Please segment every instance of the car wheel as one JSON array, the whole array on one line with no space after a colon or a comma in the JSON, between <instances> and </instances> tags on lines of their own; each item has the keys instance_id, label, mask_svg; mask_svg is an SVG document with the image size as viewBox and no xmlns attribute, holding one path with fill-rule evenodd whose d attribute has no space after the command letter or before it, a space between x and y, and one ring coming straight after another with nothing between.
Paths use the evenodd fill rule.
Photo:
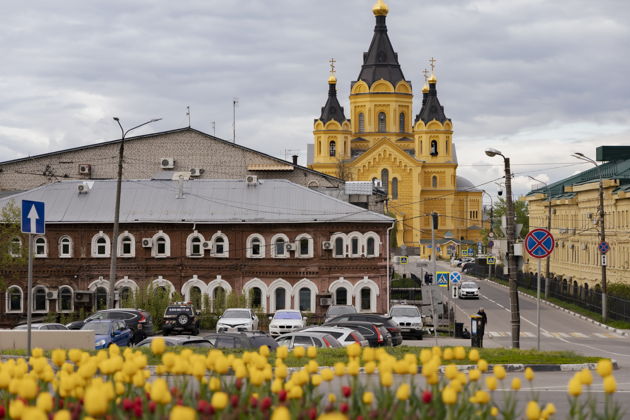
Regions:
<instances>
[{"instance_id":1,"label":"car wheel","mask_svg":"<svg viewBox=\"0 0 630 420\"><path fill-rule=\"evenodd\" d=\"M177 321L178 325L183 326L185 326L189 324L191 320L191 318L189 315L185 314L181 314L177 316Z\"/></svg>"}]
</instances>

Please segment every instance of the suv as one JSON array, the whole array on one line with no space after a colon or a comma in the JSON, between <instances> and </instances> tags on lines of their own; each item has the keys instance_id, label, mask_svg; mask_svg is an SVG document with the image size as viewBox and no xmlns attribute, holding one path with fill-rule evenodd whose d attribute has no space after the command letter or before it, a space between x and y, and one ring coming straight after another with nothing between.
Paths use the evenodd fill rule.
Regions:
<instances>
[{"instance_id":1,"label":"suv","mask_svg":"<svg viewBox=\"0 0 630 420\"><path fill-rule=\"evenodd\" d=\"M333 305L328 308L325 317L324 323L338 316L353 313L358 313L355 307L351 305Z\"/></svg>"},{"instance_id":2,"label":"suv","mask_svg":"<svg viewBox=\"0 0 630 420\"><path fill-rule=\"evenodd\" d=\"M85 323L96 320L122 320L132 331L131 343L137 343L148 337L153 336L153 324L151 315L146 311L141 309L127 308L120 308L116 309L108 309L98 311L84 320L71 322L65 326L69 329L74 330L81 329Z\"/></svg>"},{"instance_id":3,"label":"suv","mask_svg":"<svg viewBox=\"0 0 630 420\"><path fill-rule=\"evenodd\" d=\"M373 323L379 323L383 324L391 335L393 344L395 346L401 345L403 340L400 328L396 322L388 315L384 315L369 313L356 313L354 314L347 314L338 316L326 322L324 325L329 324L337 324L338 322L349 321L365 321Z\"/></svg>"},{"instance_id":4,"label":"suv","mask_svg":"<svg viewBox=\"0 0 630 420\"><path fill-rule=\"evenodd\" d=\"M164 316L163 335L168 335L173 332L180 334L187 332L193 335L199 335L200 322L198 318L198 313L191 303L176 302L168 306L165 311Z\"/></svg>"},{"instance_id":5,"label":"suv","mask_svg":"<svg viewBox=\"0 0 630 420\"><path fill-rule=\"evenodd\" d=\"M417 306L411 305L393 305L389 314L392 318L399 326L403 335L412 336L417 339L422 339L422 329L423 325L421 313Z\"/></svg>"}]
</instances>

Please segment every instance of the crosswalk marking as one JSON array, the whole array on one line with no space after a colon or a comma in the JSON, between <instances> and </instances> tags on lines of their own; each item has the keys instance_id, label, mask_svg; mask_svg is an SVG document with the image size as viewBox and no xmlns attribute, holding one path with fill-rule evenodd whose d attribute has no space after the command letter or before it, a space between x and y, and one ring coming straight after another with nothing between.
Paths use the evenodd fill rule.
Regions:
<instances>
[{"instance_id":1,"label":"crosswalk marking","mask_svg":"<svg viewBox=\"0 0 630 420\"><path fill-rule=\"evenodd\" d=\"M624 336L613 332L603 333L593 333L590 335L580 332L547 332L541 331L541 336L549 338L578 338L582 339L587 338L603 338L607 339L614 338L624 338ZM490 331L486 334L491 338L494 337L498 338L507 337L511 337L511 332L507 331ZM535 338L536 334L531 332L521 331L520 336L524 338Z\"/></svg>"},{"instance_id":2,"label":"crosswalk marking","mask_svg":"<svg viewBox=\"0 0 630 420\"><path fill-rule=\"evenodd\" d=\"M602 338L619 338L623 337L619 334L615 333L595 333L596 336Z\"/></svg>"},{"instance_id":3,"label":"crosswalk marking","mask_svg":"<svg viewBox=\"0 0 630 420\"><path fill-rule=\"evenodd\" d=\"M582 333L576 332L571 332L573 333L569 333L572 337L579 338L588 338L588 336Z\"/></svg>"},{"instance_id":4,"label":"crosswalk marking","mask_svg":"<svg viewBox=\"0 0 630 420\"><path fill-rule=\"evenodd\" d=\"M531 338L536 337L536 335L532 333L528 332L520 332L520 336L523 337Z\"/></svg>"}]
</instances>

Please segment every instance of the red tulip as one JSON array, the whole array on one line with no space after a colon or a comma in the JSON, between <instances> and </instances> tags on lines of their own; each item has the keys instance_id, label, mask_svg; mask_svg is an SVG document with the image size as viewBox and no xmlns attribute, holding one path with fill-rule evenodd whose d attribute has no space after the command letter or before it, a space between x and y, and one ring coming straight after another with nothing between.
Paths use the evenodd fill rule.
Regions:
<instances>
[{"instance_id":1,"label":"red tulip","mask_svg":"<svg viewBox=\"0 0 630 420\"><path fill-rule=\"evenodd\" d=\"M235 408L239 405L239 397L236 395L231 395L230 398L230 402L232 407Z\"/></svg>"},{"instance_id":2,"label":"red tulip","mask_svg":"<svg viewBox=\"0 0 630 420\"><path fill-rule=\"evenodd\" d=\"M432 401L432 395L431 391L427 390L425 390L422 394L422 400L423 402L428 404L429 403Z\"/></svg>"},{"instance_id":3,"label":"red tulip","mask_svg":"<svg viewBox=\"0 0 630 420\"><path fill-rule=\"evenodd\" d=\"M258 404L258 399L254 396L253 395L250 399L250 404L253 409L257 408Z\"/></svg>"},{"instance_id":4,"label":"red tulip","mask_svg":"<svg viewBox=\"0 0 630 420\"><path fill-rule=\"evenodd\" d=\"M154 401L150 401L148 406L149 410L151 413L155 413L157 407L157 403Z\"/></svg>"},{"instance_id":5,"label":"red tulip","mask_svg":"<svg viewBox=\"0 0 630 420\"><path fill-rule=\"evenodd\" d=\"M135 405L133 409L135 417L141 418L143 415L143 410L141 406Z\"/></svg>"},{"instance_id":6,"label":"red tulip","mask_svg":"<svg viewBox=\"0 0 630 420\"><path fill-rule=\"evenodd\" d=\"M134 407L134 403L130 400L128 398L124 398L122 402L123 410L126 411L131 411Z\"/></svg>"},{"instance_id":7,"label":"red tulip","mask_svg":"<svg viewBox=\"0 0 630 420\"><path fill-rule=\"evenodd\" d=\"M344 397L348 398L351 394L352 390L350 386L343 386L342 389L342 393Z\"/></svg>"},{"instance_id":8,"label":"red tulip","mask_svg":"<svg viewBox=\"0 0 630 420\"><path fill-rule=\"evenodd\" d=\"M261 409L264 411L268 410L271 407L272 403L272 399L271 398L267 396L268 397L263 398L261 402Z\"/></svg>"},{"instance_id":9,"label":"red tulip","mask_svg":"<svg viewBox=\"0 0 630 420\"><path fill-rule=\"evenodd\" d=\"M6 413L4 412L6 411L3 405L0 405L0 418L4 418Z\"/></svg>"},{"instance_id":10,"label":"red tulip","mask_svg":"<svg viewBox=\"0 0 630 420\"><path fill-rule=\"evenodd\" d=\"M58 400L58 409L60 410L64 408L64 400L60 398Z\"/></svg>"},{"instance_id":11,"label":"red tulip","mask_svg":"<svg viewBox=\"0 0 630 420\"><path fill-rule=\"evenodd\" d=\"M278 394L280 403L281 402L284 402L286 400L287 396L287 391L283 389L281 390L280 390Z\"/></svg>"},{"instance_id":12,"label":"red tulip","mask_svg":"<svg viewBox=\"0 0 630 420\"><path fill-rule=\"evenodd\" d=\"M355 420L363 420L363 416L361 415L360 415L356 417Z\"/></svg>"},{"instance_id":13,"label":"red tulip","mask_svg":"<svg viewBox=\"0 0 630 420\"><path fill-rule=\"evenodd\" d=\"M349 411L349 407L347 403L346 404L345 402L340 404L340 411L345 414L346 413Z\"/></svg>"},{"instance_id":14,"label":"red tulip","mask_svg":"<svg viewBox=\"0 0 630 420\"><path fill-rule=\"evenodd\" d=\"M315 420L317 417L317 409L314 407L313 407L308 410L308 416L310 420Z\"/></svg>"},{"instance_id":15,"label":"red tulip","mask_svg":"<svg viewBox=\"0 0 630 420\"><path fill-rule=\"evenodd\" d=\"M241 389L243 385L243 381L242 378L236 378L235 385L236 389L239 390Z\"/></svg>"}]
</instances>

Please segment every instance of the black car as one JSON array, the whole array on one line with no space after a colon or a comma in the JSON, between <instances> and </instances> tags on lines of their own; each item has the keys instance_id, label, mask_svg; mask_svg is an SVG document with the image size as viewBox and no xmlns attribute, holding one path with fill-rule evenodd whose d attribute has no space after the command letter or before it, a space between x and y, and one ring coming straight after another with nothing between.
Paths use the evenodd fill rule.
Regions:
<instances>
[{"instance_id":1,"label":"black car","mask_svg":"<svg viewBox=\"0 0 630 420\"><path fill-rule=\"evenodd\" d=\"M402 344L403 339L401 331L398 325L391 317L378 314L364 313L358 313L354 314L346 314L338 316L325 323L326 326L334 322L345 321L365 321L373 323L379 323L383 324L391 335L393 344L395 346Z\"/></svg>"},{"instance_id":2,"label":"black car","mask_svg":"<svg viewBox=\"0 0 630 420\"><path fill-rule=\"evenodd\" d=\"M392 346L392 336L384 325L380 323L369 322L365 321L337 321L333 320L325 324L326 325L350 328L360 333L368 342L370 347Z\"/></svg>"},{"instance_id":3,"label":"black car","mask_svg":"<svg viewBox=\"0 0 630 420\"><path fill-rule=\"evenodd\" d=\"M118 309L109 309L98 311L84 320L72 322L66 325L68 329L75 330L81 329L86 323L95 320L123 320L127 326L132 332L132 337L131 342L135 344L146 338L154 335L152 318L150 314L142 309L122 308Z\"/></svg>"},{"instance_id":4,"label":"black car","mask_svg":"<svg viewBox=\"0 0 630 420\"><path fill-rule=\"evenodd\" d=\"M180 336L173 336L161 337L155 336L147 338L138 343L135 347L149 347L152 341L157 338L161 338L164 340L167 347L176 346L194 347L205 348L213 348L213 346L208 340L195 336L182 335Z\"/></svg>"},{"instance_id":5,"label":"black car","mask_svg":"<svg viewBox=\"0 0 630 420\"><path fill-rule=\"evenodd\" d=\"M193 335L198 335L200 328L200 322L198 318L198 313L191 303L186 303L179 302L168 305L163 316L164 320L162 331L165 336L175 333L180 334L188 332Z\"/></svg>"},{"instance_id":6,"label":"black car","mask_svg":"<svg viewBox=\"0 0 630 420\"><path fill-rule=\"evenodd\" d=\"M229 348L252 349L257 349L264 345L268 346L272 350L278 347L277 342L267 334L262 332L240 332L236 333L214 333L204 336L203 338L209 341L216 348Z\"/></svg>"}]
</instances>

